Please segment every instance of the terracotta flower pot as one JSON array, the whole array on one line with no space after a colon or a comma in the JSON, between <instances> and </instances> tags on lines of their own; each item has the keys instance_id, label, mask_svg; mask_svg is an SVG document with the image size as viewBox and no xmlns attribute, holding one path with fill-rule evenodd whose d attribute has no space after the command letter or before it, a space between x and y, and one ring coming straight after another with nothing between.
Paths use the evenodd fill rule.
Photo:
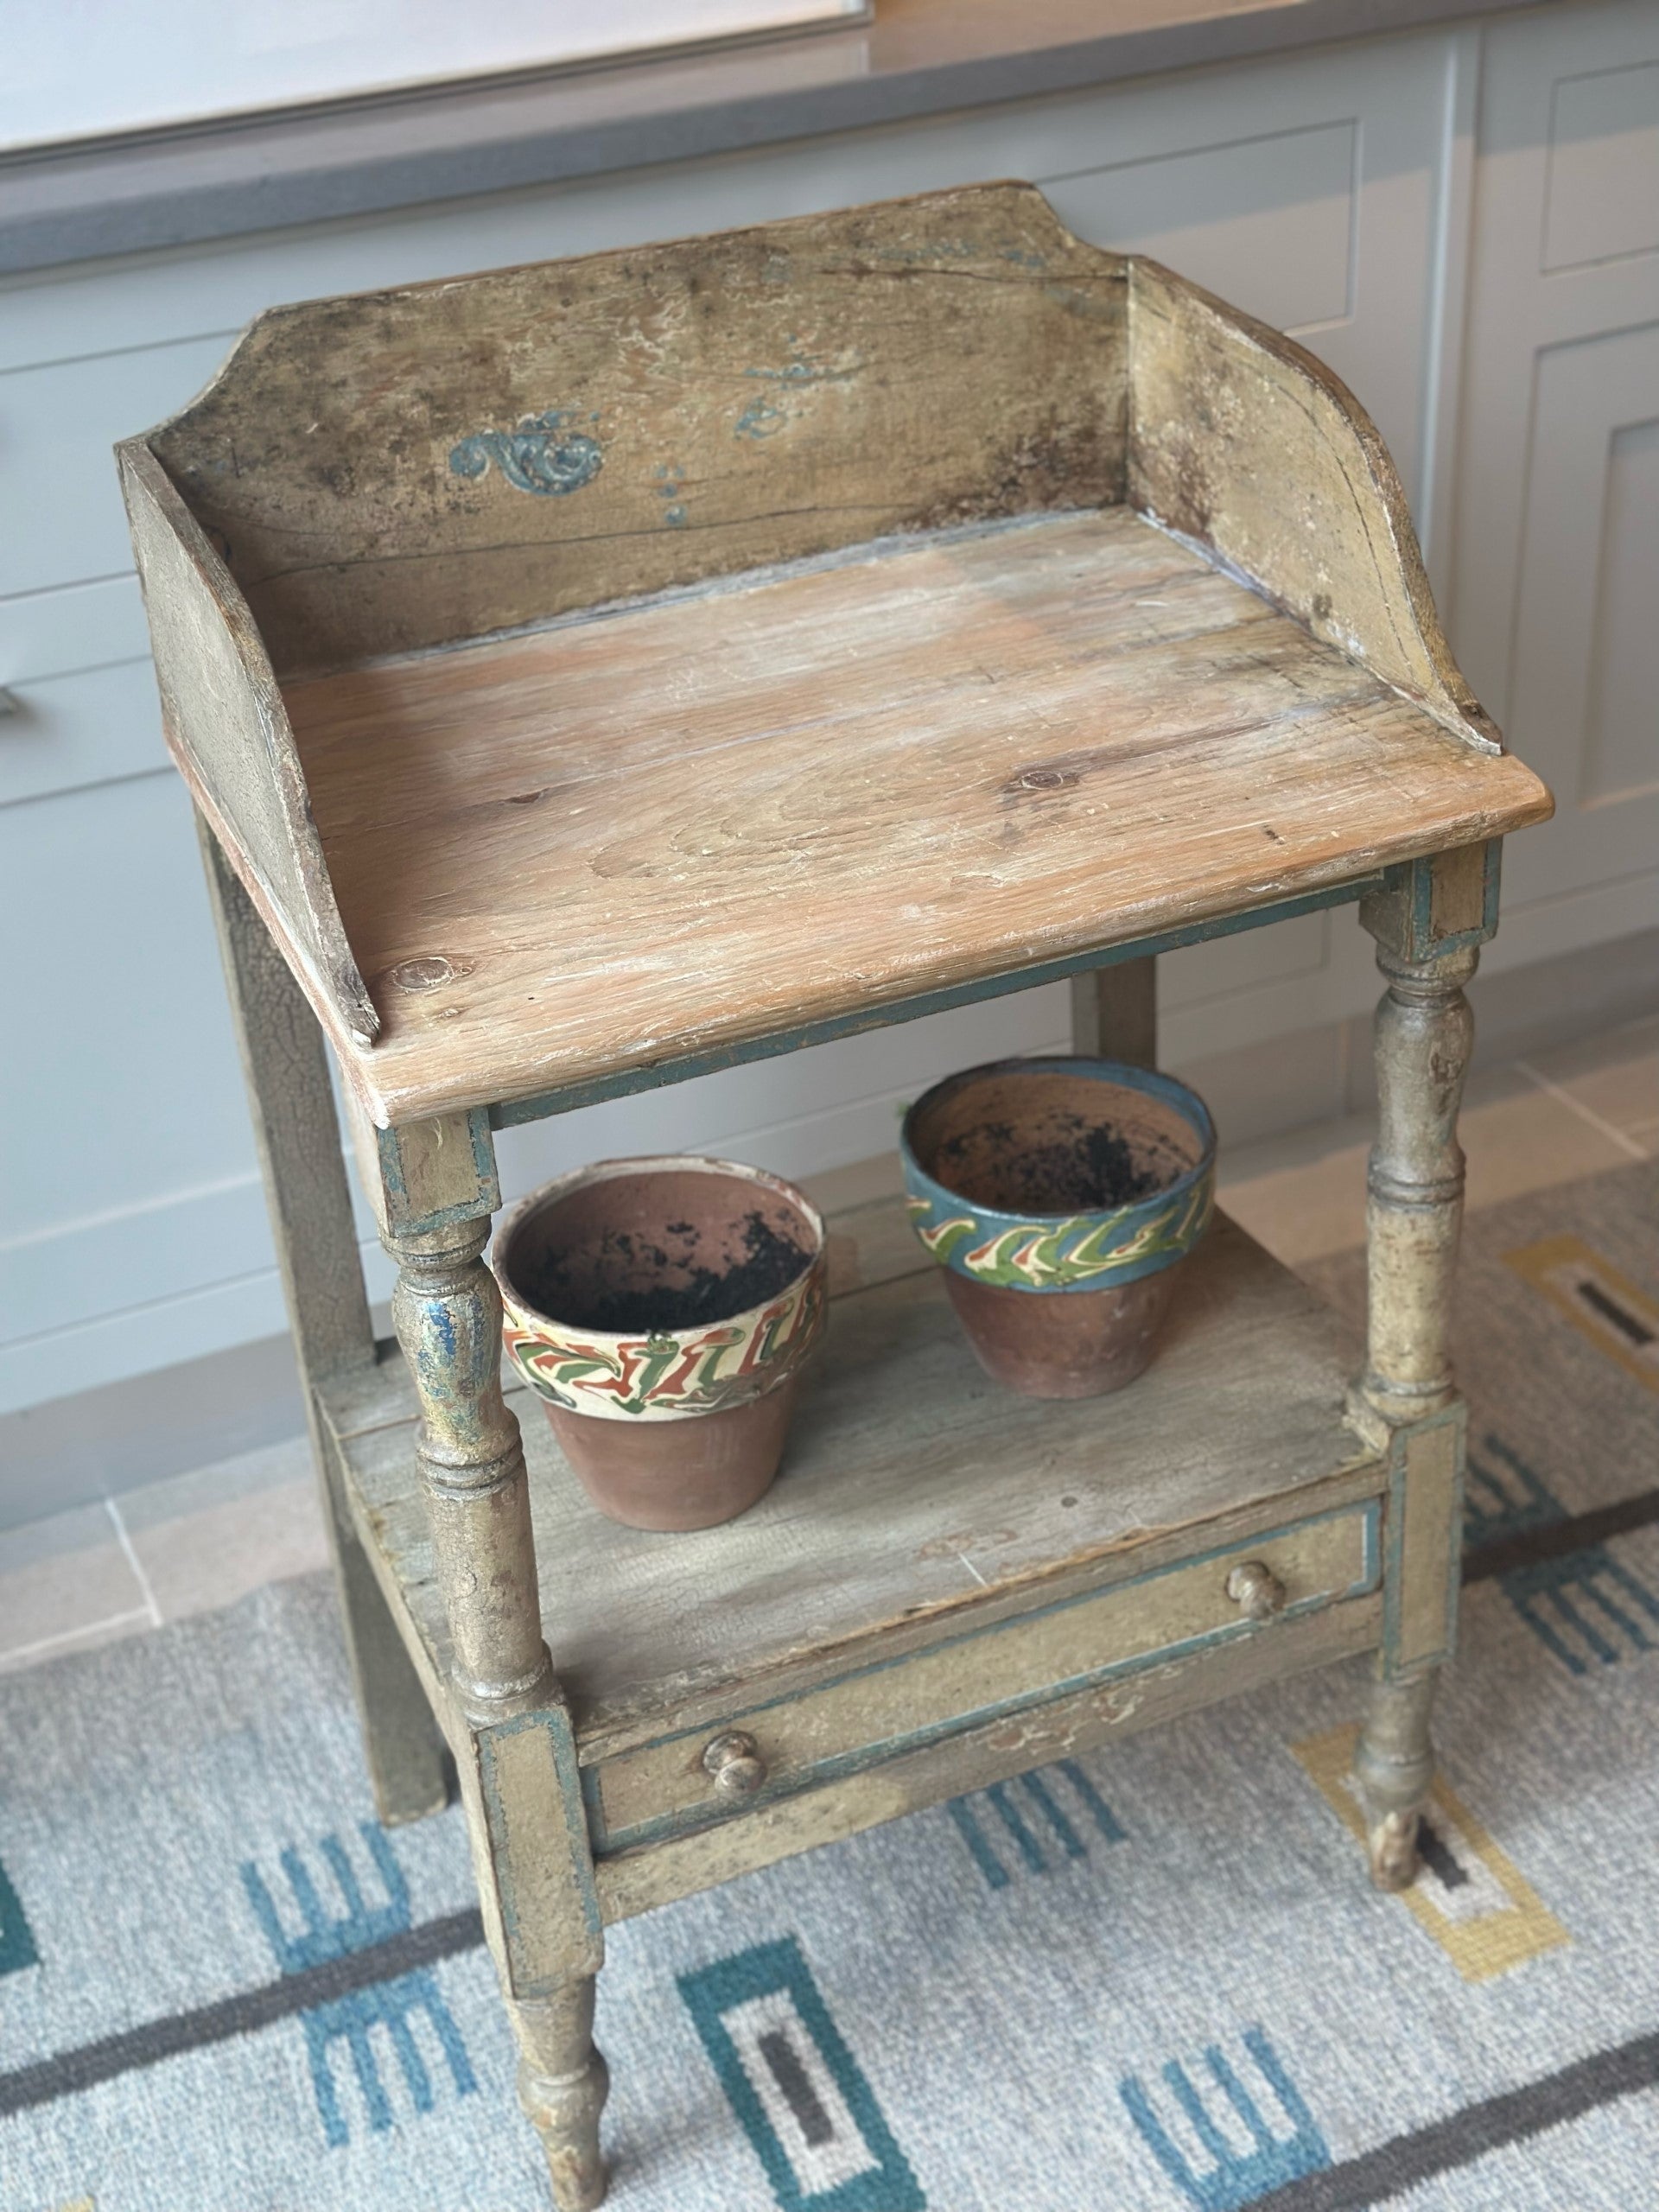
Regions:
<instances>
[{"instance_id":1,"label":"terracotta flower pot","mask_svg":"<svg viewBox=\"0 0 1659 2212\"><path fill-rule=\"evenodd\" d=\"M790 1184L751 1166L694 1156L602 1161L555 1180L520 1204L502 1224L492 1255L504 1302L504 1338L513 1364L540 1398L566 1457L595 1506L614 1521L647 1530L691 1530L732 1519L759 1500L776 1475L801 1369L822 1332L826 1268L823 1219L807 1198Z\"/></svg>"},{"instance_id":2,"label":"terracotta flower pot","mask_svg":"<svg viewBox=\"0 0 1659 2212\"><path fill-rule=\"evenodd\" d=\"M977 1358L992 1377L1027 1395L1071 1398L1103 1395L1131 1382L1147 1366L1174 1291L1176 1266L1198 1241L1212 1212L1216 1141L1209 1114L1197 1094L1172 1078L1104 1059L1056 1058L1007 1060L962 1072L931 1089L906 1115L900 1143L912 1226L945 1271L945 1287Z\"/></svg>"}]
</instances>

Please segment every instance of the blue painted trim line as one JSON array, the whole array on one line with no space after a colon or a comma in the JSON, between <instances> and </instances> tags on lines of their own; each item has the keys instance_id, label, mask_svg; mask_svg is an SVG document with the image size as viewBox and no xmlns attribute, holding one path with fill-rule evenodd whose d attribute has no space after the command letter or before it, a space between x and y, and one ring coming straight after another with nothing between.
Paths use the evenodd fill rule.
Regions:
<instances>
[{"instance_id":1,"label":"blue painted trim line","mask_svg":"<svg viewBox=\"0 0 1659 2212\"><path fill-rule=\"evenodd\" d=\"M1465 1492L1466 1468L1466 1405L1459 1401L1424 1421L1395 1433L1391 1442L1383 1576L1384 1611L1381 1661L1386 1678L1414 1675L1449 1660L1454 1652L1462 1583L1461 1546L1455 1540L1448 1548L1444 1618L1446 1630L1438 1650L1415 1656L1404 1669L1400 1664L1400 1616L1402 1596L1408 1448L1414 1440L1450 1425L1457 1431L1455 1484L1452 1515L1453 1533L1461 1529L1465 1510Z\"/></svg>"},{"instance_id":2,"label":"blue painted trim line","mask_svg":"<svg viewBox=\"0 0 1659 2212\"><path fill-rule=\"evenodd\" d=\"M501 1202L490 1109L480 1106L469 1110L466 1118L477 1188L475 1196L421 1216L410 1212L398 1127L376 1129L375 1136L390 1230L399 1234L417 1234L457 1224L498 1211Z\"/></svg>"},{"instance_id":3,"label":"blue painted trim line","mask_svg":"<svg viewBox=\"0 0 1659 2212\"><path fill-rule=\"evenodd\" d=\"M604 1858L707 1828L765 1802L789 1796L1109 1681L1268 1631L1278 1625L1374 1591L1378 1579L1380 1498L1370 1498L1274 1527L1208 1553L1190 1555L1126 1582L1094 1587L1009 1619L963 1630L928 1646L929 1653L1026 1626L1034 1620L1161 1580L1170 1574L1230 1557L1244 1559L1274 1540L1332 1521L1359 1516L1362 1535L1361 1573L1344 1589L1318 1592L1287 1607L1269 1624L1243 1618L1076 1675L828 1758L764 1788L739 1808L702 1803L611 1832L603 1821L603 1761L585 1769L582 1775L594 1853ZM842 1684L908 1664L906 1656L854 1669L793 1696L769 1700L657 1738L639 1750L704 1737Z\"/></svg>"},{"instance_id":4,"label":"blue painted trim line","mask_svg":"<svg viewBox=\"0 0 1659 2212\"><path fill-rule=\"evenodd\" d=\"M838 2031L794 1936L737 1953L677 1977L678 1989L725 2094L766 2176L780 2212L925 2212L926 2199L890 2129L867 2079ZM814 2152L830 2152L843 2168L864 2158L860 2169L826 2186L812 2187L810 2177ZM743 2049L728 2023L730 2014L772 1998L766 2030L741 2027ZM766 2098L756 2082L768 2063L779 2094ZM861 2141L847 2139L848 2120ZM773 2113L788 2114L781 2127Z\"/></svg>"},{"instance_id":5,"label":"blue painted trim line","mask_svg":"<svg viewBox=\"0 0 1659 2212\"><path fill-rule=\"evenodd\" d=\"M571 1723L563 1707L538 1710L477 1731L479 1778L486 1823L495 1848L499 1910L515 1995L537 1995L577 1971L595 1971L603 1956L602 1919L594 1878L586 1802ZM521 1838L515 1843L508 1808L500 1794L497 1743L529 1730L544 1735L563 1810L576 1912L587 1946L580 1956L569 1939L576 1931L566 1924L559 1973L537 1973L534 1959L550 1951L549 1930L542 1927L528 1942L519 1904L519 1863L534 1857ZM535 1847L541 1851L557 1849L556 1840Z\"/></svg>"},{"instance_id":6,"label":"blue painted trim line","mask_svg":"<svg viewBox=\"0 0 1659 2212\"><path fill-rule=\"evenodd\" d=\"M493 1128L512 1127L857 1033L920 1018L956 1007L1031 988L1086 971L1161 953L1357 900L1383 888L1384 876L1379 872L1250 910L1193 924L1164 934L1078 953L874 1007L866 1005L846 1014L725 1046L581 1082L527 1098L498 1103L487 1110Z\"/></svg>"}]
</instances>

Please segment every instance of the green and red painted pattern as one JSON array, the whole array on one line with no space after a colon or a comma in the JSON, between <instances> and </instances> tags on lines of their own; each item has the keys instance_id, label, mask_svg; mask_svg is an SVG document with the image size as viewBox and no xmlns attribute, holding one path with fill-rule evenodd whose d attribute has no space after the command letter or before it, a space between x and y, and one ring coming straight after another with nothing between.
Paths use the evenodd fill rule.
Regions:
<instances>
[{"instance_id":1,"label":"green and red painted pattern","mask_svg":"<svg viewBox=\"0 0 1659 2212\"><path fill-rule=\"evenodd\" d=\"M664 1420L728 1410L765 1395L802 1363L822 1330L825 1304L825 1269L820 1262L777 1299L726 1320L685 1332L628 1336L567 1327L529 1313L505 1294L504 1339L514 1367L533 1390L553 1405L588 1415L627 1420Z\"/></svg>"},{"instance_id":2,"label":"green and red painted pattern","mask_svg":"<svg viewBox=\"0 0 1659 2212\"><path fill-rule=\"evenodd\" d=\"M1112 1282L1154 1272L1189 1251L1207 1225L1213 1205L1213 1175L1205 1175L1197 1184L1173 1193L1169 1203L1148 1214L1144 1205L1109 1214L1080 1213L1060 1220L1004 1225L974 1211L949 1210L933 1198L912 1195L907 1201L912 1224L921 1243L937 1261L976 1281L1002 1287L1043 1290L1111 1287Z\"/></svg>"}]
</instances>

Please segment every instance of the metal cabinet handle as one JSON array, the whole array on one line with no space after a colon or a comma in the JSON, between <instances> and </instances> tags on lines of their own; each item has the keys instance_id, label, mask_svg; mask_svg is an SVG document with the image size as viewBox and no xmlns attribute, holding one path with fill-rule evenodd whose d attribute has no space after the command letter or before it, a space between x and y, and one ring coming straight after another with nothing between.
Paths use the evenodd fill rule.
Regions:
<instances>
[{"instance_id":1,"label":"metal cabinet handle","mask_svg":"<svg viewBox=\"0 0 1659 2212\"><path fill-rule=\"evenodd\" d=\"M1282 1611L1287 1599L1284 1584L1270 1567L1260 1560L1250 1560L1234 1567L1226 1583L1227 1592L1249 1618L1257 1621L1268 1620Z\"/></svg>"},{"instance_id":2,"label":"metal cabinet handle","mask_svg":"<svg viewBox=\"0 0 1659 2212\"><path fill-rule=\"evenodd\" d=\"M753 1794L766 1782L767 1769L754 1738L745 1732L733 1731L716 1737L705 1747L702 1764L712 1777L715 1789L725 1796L743 1796Z\"/></svg>"}]
</instances>

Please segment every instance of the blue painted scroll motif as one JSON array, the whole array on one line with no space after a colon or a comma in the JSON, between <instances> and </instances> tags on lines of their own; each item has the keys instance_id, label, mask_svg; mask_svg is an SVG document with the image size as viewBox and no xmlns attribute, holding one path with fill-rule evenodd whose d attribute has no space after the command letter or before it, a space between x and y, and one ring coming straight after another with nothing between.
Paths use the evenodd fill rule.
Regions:
<instances>
[{"instance_id":1,"label":"blue painted scroll motif","mask_svg":"<svg viewBox=\"0 0 1659 2212\"><path fill-rule=\"evenodd\" d=\"M473 480L485 476L493 462L512 487L538 496L563 496L581 489L596 477L602 465L602 448L592 435L566 428L572 418L569 410L550 410L537 416L525 416L514 431L484 430L461 441L449 453L449 467L453 474Z\"/></svg>"}]
</instances>

